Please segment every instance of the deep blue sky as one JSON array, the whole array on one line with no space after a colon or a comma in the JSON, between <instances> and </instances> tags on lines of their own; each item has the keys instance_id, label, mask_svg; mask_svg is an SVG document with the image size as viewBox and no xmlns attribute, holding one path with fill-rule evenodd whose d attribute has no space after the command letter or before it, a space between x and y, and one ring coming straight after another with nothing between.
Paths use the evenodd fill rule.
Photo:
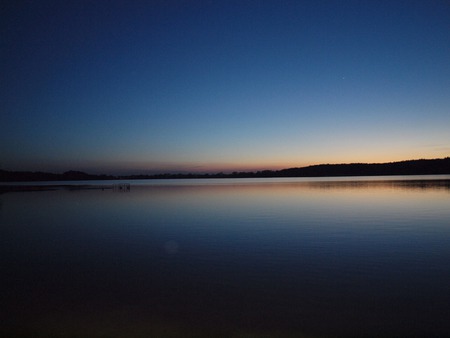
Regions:
<instances>
[{"instance_id":1,"label":"deep blue sky","mask_svg":"<svg viewBox=\"0 0 450 338\"><path fill-rule=\"evenodd\" d=\"M211 171L272 169L322 163L361 162L381 162L417 158L436 158L450 155L450 1L444 1L185 1L2 1L0 23L1 30L0 169L62 171L71 169L100 172Z\"/></svg>"}]
</instances>

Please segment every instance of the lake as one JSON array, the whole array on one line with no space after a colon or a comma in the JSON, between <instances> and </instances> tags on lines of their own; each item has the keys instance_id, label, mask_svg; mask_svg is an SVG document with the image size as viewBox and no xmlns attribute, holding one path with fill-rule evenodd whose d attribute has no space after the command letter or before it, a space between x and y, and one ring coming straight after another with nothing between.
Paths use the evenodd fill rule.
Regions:
<instances>
[{"instance_id":1,"label":"lake","mask_svg":"<svg viewBox=\"0 0 450 338\"><path fill-rule=\"evenodd\" d=\"M95 181L96 189L71 189L67 187L48 191L9 192L0 195L1 325L2 336L45 337L233 337L450 336L450 176L438 176L401 176L395 177L165 180L130 181L130 192L109 188L113 182Z\"/></svg>"}]
</instances>

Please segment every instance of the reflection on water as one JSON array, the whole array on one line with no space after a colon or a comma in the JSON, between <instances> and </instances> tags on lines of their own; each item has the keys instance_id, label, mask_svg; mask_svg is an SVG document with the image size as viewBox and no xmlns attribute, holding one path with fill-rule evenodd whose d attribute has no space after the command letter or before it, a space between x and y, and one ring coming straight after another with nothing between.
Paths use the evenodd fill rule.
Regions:
<instances>
[{"instance_id":1,"label":"reflection on water","mask_svg":"<svg viewBox=\"0 0 450 338\"><path fill-rule=\"evenodd\" d=\"M118 193L113 190L64 190L8 193L0 195L2 285L1 292L3 307L7 310L1 319L7 334L57 336L237 336L246 334L292 336L362 336L449 335L450 283L450 179L426 180L420 177L413 180L258 180L159 181L154 184L132 184L129 193Z\"/></svg>"}]
</instances>

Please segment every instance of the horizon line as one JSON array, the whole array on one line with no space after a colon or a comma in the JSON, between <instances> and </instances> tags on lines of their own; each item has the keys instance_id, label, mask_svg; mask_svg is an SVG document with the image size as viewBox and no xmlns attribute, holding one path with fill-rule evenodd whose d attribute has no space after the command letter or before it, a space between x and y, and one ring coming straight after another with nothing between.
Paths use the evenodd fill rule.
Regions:
<instances>
[{"instance_id":1,"label":"horizon line","mask_svg":"<svg viewBox=\"0 0 450 338\"><path fill-rule=\"evenodd\" d=\"M92 174L87 170L71 169L60 172L53 171L33 170L9 170L0 168L1 171L14 172L22 172L53 174L57 175L71 172L75 172L92 175L101 176L114 176L118 177L125 176L148 176L171 175L209 175L241 173L252 173L273 172L277 172L285 170L294 169L310 168L311 167L332 165L378 165L398 163L417 161L426 161L450 159L450 156L434 158L421 158L384 162L353 162L325 163L313 164L302 166L285 167L280 169L274 169L234 170L232 169L224 171L225 170L201 172L183 170L179 171L171 170L167 171L147 169L141 169L141 173L117 174L106 173ZM150 171L156 171L151 174ZM144 171L148 173L142 173Z\"/></svg>"}]
</instances>

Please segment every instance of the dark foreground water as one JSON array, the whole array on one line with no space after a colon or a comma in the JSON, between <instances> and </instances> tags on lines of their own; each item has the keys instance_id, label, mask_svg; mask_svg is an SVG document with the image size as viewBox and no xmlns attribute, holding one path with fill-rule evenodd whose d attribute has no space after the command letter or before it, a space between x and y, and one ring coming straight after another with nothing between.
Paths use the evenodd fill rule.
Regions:
<instances>
[{"instance_id":1,"label":"dark foreground water","mask_svg":"<svg viewBox=\"0 0 450 338\"><path fill-rule=\"evenodd\" d=\"M450 181L448 176L438 177L416 177L339 179L193 180L132 182L130 192L120 192L110 189L12 192L0 194L1 335L32 337L150 337L219 336L230 337L287 336L450 336Z\"/></svg>"}]
</instances>

